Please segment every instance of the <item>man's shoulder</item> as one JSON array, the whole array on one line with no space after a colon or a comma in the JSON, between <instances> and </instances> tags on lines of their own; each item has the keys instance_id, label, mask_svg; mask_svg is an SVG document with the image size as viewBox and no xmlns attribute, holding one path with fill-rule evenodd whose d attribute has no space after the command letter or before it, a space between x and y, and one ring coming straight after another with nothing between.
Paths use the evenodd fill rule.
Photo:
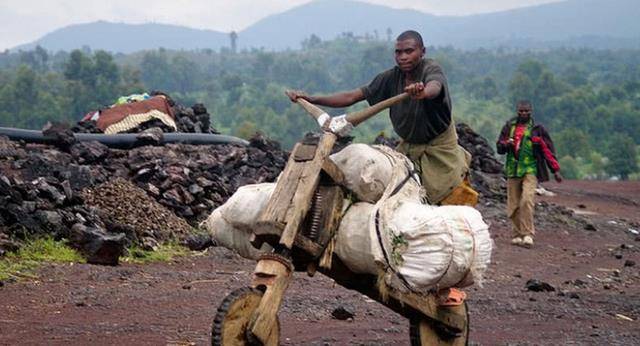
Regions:
<instances>
[{"instance_id":1,"label":"man's shoulder","mask_svg":"<svg viewBox=\"0 0 640 346\"><path fill-rule=\"evenodd\" d=\"M424 71L431 71L435 70L442 71L442 67L440 63L434 59L430 58L424 58L422 63Z\"/></svg>"},{"instance_id":2,"label":"man's shoulder","mask_svg":"<svg viewBox=\"0 0 640 346\"><path fill-rule=\"evenodd\" d=\"M377 74L379 75L376 76L388 77L388 78L400 76L401 75L401 71L398 66L393 66L395 67L392 67Z\"/></svg>"},{"instance_id":3,"label":"man's shoulder","mask_svg":"<svg viewBox=\"0 0 640 346\"><path fill-rule=\"evenodd\" d=\"M533 130L546 131L546 129L544 125L540 123L534 123L532 128Z\"/></svg>"},{"instance_id":4,"label":"man's shoulder","mask_svg":"<svg viewBox=\"0 0 640 346\"><path fill-rule=\"evenodd\" d=\"M504 126L506 127L509 126L509 127L516 123L517 119L517 117L513 117L509 119L505 122Z\"/></svg>"},{"instance_id":5,"label":"man's shoulder","mask_svg":"<svg viewBox=\"0 0 640 346\"><path fill-rule=\"evenodd\" d=\"M431 58L424 58L424 64L427 65L433 65L440 66L440 65L435 59Z\"/></svg>"}]
</instances>

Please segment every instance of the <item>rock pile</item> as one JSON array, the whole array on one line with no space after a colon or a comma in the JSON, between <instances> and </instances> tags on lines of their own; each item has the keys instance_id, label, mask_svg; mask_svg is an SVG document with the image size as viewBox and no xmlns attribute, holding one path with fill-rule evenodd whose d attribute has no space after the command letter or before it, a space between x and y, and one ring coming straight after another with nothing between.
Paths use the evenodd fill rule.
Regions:
<instances>
[{"instance_id":1,"label":"rock pile","mask_svg":"<svg viewBox=\"0 0 640 346\"><path fill-rule=\"evenodd\" d=\"M458 143L473 156L472 157L471 168L485 173L496 174L502 173L503 167L501 163L496 159L493 147L486 139L475 132L471 127L464 123L456 123L456 129L458 136Z\"/></svg>"},{"instance_id":2,"label":"rock pile","mask_svg":"<svg viewBox=\"0 0 640 346\"><path fill-rule=\"evenodd\" d=\"M82 194L86 204L98 208L100 217L113 227L126 231L127 238L136 243L143 243L143 239L150 238L156 241L162 241L189 234L191 227L185 220L177 216L148 195L141 189L123 178L117 178L94 187L90 187L84 190Z\"/></svg>"},{"instance_id":3,"label":"rock pile","mask_svg":"<svg viewBox=\"0 0 640 346\"><path fill-rule=\"evenodd\" d=\"M222 204L238 187L248 184L274 181L285 165L287 157L284 152L263 150L254 146L260 142L252 141L249 147L227 146L225 148L212 146L170 145L162 147L142 147L129 151L126 160L128 174L134 182L161 203L188 220L194 225L205 218L216 207Z\"/></svg>"},{"instance_id":4,"label":"rock pile","mask_svg":"<svg viewBox=\"0 0 640 346\"><path fill-rule=\"evenodd\" d=\"M95 258L96 263L114 264L113 257L117 258L117 249L131 243L148 247L173 235L181 236L206 217L216 207L224 202L239 186L275 180L286 163L287 153L281 150L278 144L258 135L251 140L249 146L229 145L191 145L173 144L162 147L146 146L129 150L111 149L97 142L77 142L61 147L10 141L7 137L0 137L0 233L14 240L33 235L50 235L75 241L74 246L85 250L88 258L96 257L88 252L108 254L109 259ZM3 240L0 244L0 254L12 244ZM106 246L101 249L96 242Z\"/></svg>"}]
</instances>

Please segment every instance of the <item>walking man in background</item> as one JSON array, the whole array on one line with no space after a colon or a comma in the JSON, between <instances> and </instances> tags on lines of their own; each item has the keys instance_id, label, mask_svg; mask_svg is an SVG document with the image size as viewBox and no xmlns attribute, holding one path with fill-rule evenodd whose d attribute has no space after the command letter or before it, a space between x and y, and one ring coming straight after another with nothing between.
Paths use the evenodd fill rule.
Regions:
<instances>
[{"instance_id":1,"label":"walking man in background","mask_svg":"<svg viewBox=\"0 0 640 346\"><path fill-rule=\"evenodd\" d=\"M395 56L396 66L377 75L368 85L349 91L341 92L326 96L311 96L299 91L286 91L287 95L294 103L300 97L314 104L332 107L347 107L365 99L371 105L404 92L410 93L411 98L391 107L389 113L394 130L403 139L396 149L411 159L420 174L429 204L463 204L475 206L478 194L470 187L468 176L470 156L457 142L457 136L451 110L451 103L447 81L440 65L432 59L425 58L426 52L421 35L415 31L406 31L398 36L395 46Z\"/></svg>"},{"instance_id":2,"label":"walking man in background","mask_svg":"<svg viewBox=\"0 0 640 346\"><path fill-rule=\"evenodd\" d=\"M535 192L538 182L549 181L548 168L552 171L557 182L561 182L562 178L559 172L560 167L556 158L554 145L547 131L542 125L534 123L532 112L533 108L529 101L518 101L517 106L517 117L510 119L503 127L496 145L498 154L506 154L505 173L507 180L507 212L513 224L515 235L511 242L512 244L526 247L530 247L534 244L533 237L535 233L533 218L534 214L534 200Z\"/></svg>"}]
</instances>

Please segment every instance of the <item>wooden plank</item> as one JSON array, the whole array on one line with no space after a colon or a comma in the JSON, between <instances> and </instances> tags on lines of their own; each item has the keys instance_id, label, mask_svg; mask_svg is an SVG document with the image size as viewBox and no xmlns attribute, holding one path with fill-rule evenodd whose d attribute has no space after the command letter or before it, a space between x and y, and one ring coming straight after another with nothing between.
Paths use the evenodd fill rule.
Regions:
<instances>
[{"instance_id":1,"label":"wooden plank","mask_svg":"<svg viewBox=\"0 0 640 346\"><path fill-rule=\"evenodd\" d=\"M292 201L291 206L290 218L286 219L286 225L280 240L281 244L290 249L292 246L300 225L310 207L311 199L320 179L320 172L325 160L329 155L337 138L335 134L325 132L320 140L316 154L313 160L305 162L305 166Z\"/></svg>"},{"instance_id":2,"label":"wooden plank","mask_svg":"<svg viewBox=\"0 0 640 346\"><path fill-rule=\"evenodd\" d=\"M402 293L390 290L388 299L383 298L377 288L376 279L375 275L361 274L354 273L347 268L338 257L334 253L331 269L328 270L320 267L319 271L333 279L337 283L346 288L355 290L386 306L396 312L408 318L420 317L419 313L431 320L440 322L450 327L463 331L466 326L466 315L460 313L458 307L451 308L438 306L435 295L419 295L415 293Z\"/></svg>"},{"instance_id":3,"label":"wooden plank","mask_svg":"<svg viewBox=\"0 0 640 346\"><path fill-rule=\"evenodd\" d=\"M308 253L315 258L321 255L324 249L325 248L310 239L306 237L301 234L297 234L297 235L294 241L294 246L298 247Z\"/></svg>"},{"instance_id":4,"label":"wooden plank","mask_svg":"<svg viewBox=\"0 0 640 346\"><path fill-rule=\"evenodd\" d=\"M432 319L440 322L461 332L465 330L466 324L466 315L461 315L456 313L455 309L447 307L442 307L438 305L434 295L421 295L411 292L405 293L401 293L391 290L389 293L390 297L404 303L421 312L426 316Z\"/></svg>"},{"instance_id":5,"label":"wooden plank","mask_svg":"<svg viewBox=\"0 0 640 346\"><path fill-rule=\"evenodd\" d=\"M285 292L292 278L291 271L282 263L276 260L262 259L258 263L253 275L257 277L256 284L266 283L266 290L257 309L253 313L249 326L252 333L266 345L267 341L271 339L270 334L273 332L279 332L273 327L277 325L277 315Z\"/></svg>"},{"instance_id":6,"label":"wooden plank","mask_svg":"<svg viewBox=\"0 0 640 346\"><path fill-rule=\"evenodd\" d=\"M301 175L303 173L304 163L296 162L292 154L289 159L281 176L278 181L274 190L264 210L258 219L258 223L265 223L269 224L274 223L279 223L284 224L286 219L286 212L297 188L298 183ZM294 148L295 151L301 144L297 143Z\"/></svg>"},{"instance_id":7,"label":"wooden plank","mask_svg":"<svg viewBox=\"0 0 640 346\"><path fill-rule=\"evenodd\" d=\"M322 231L318 238L318 243L323 244L325 248L326 245L330 240L338 229L342 216L342 211L344 200L344 194L340 186L331 186L326 188L329 190L325 196L326 200L323 206L322 212L323 214Z\"/></svg>"},{"instance_id":8,"label":"wooden plank","mask_svg":"<svg viewBox=\"0 0 640 346\"><path fill-rule=\"evenodd\" d=\"M294 160L298 162L308 161L312 160L315 156L317 147L317 145L313 145L302 143L304 144L298 145L294 151L290 154L294 156Z\"/></svg>"},{"instance_id":9,"label":"wooden plank","mask_svg":"<svg viewBox=\"0 0 640 346\"><path fill-rule=\"evenodd\" d=\"M325 161L322 167L322 170L337 184L343 184L343 183L345 179L344 174L331 158L328 157Z\"/></svg>"}]
</instances>

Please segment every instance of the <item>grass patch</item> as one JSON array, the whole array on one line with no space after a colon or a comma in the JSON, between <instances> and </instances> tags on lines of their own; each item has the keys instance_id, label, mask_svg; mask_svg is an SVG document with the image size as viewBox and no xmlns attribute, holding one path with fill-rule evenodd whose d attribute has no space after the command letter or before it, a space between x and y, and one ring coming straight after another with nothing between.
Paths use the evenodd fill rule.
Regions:
<instances>
[{"instance_id":1,"label":"grass patch","mask_svg":"<svg viewBox=\"0 0 640 346\"><path fill-rule=\"evenodd\" d=\"M62 241L57 241L50 237L30 239L15 253L8 253L4 258L0 260L0 280L27 278L33 279L38 277L34 273L41 263L48 263L52 262L63 263L67 263L72 262L81 263L85 262L84 258L75 250L69 247Z\"/></svg>"},{"instance_id":2,"label":"grass patch","mask_svg":"<svg viewBox=\"0 0 640 346\"><path fill-rule=\"evenodd\" d=\"M167 262L173 260L174 258L188 255L190 250L176 243L171 242L169 243L162 244L154 251L145 250L135 245L129 248L128 249L128 255L121 258L122 262L142 264L156 262Z\"/></svg>"}]
</instances>

